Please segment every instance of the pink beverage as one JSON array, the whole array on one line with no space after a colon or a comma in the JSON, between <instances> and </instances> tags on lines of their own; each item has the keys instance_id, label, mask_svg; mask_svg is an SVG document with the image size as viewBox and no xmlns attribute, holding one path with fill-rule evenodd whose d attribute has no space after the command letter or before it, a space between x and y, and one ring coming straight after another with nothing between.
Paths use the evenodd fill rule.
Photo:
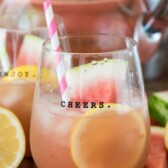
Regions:
<instances>
[{"instance_id":1,"label":"pink beverage","mask_svg":"<svg viewBox=\"0 0 168 168\"><path fill-rule=\"evenodd\" d=\"M26 138L26 155L30 155L29 137L30 127L30 120L32 108L32 104L34 92L34 89L35 85L33 81L29 81L19 80L8 81L0 80L0 106L10 109L19 119L23 127Z\"/></svg>"},{"instance_id":2,"label":"pink beverage","mask_svg":"<svg viewBox=\"0 0 168 168\"><path fill-rule=\"evenodd\" d=\"M36 78L38 69L39 58L41 53L42 44L48 37L48 31L46 27L46 23L43 12L38 11L35 9L33 14L28 10L24 10L23 15L13 14L6 14L1 16L0 28L0 33L1 37L0 42L0 76L1 74L0 83L0 106L5 107L9 109L14 112L19 119L23 127L26 138L26 156L31 156L30 145L29 141L30 119L32 109L32 105ZM66 32L64 27L64 23L62 17L56 15L55 20L58 26L58 33L62 35ZM46 64L51 61L47 60ZM11 4L11 10L13 7ZM16 6L19 6L19 2L17 5ZM47 73L45 78L46 80Z\"/></svg>"},{"instance_id":3,"label":"pink beverage","mask_svg":"<svg viewBox=\"0 0 168 168\"><path fill-rule=\"evenodd\" d=\"M119 168L141 168L144 164L148 153L149 137L149 126L148 119L143 120L143 107L138 109L130 109L122 114L116 106L111 104L111 107L114 106L114 111L109 110L101 112L97 115L86 116L87 111L91 110L93 114L96 109L87 109L84 114L80 109L70 108L69 109L60 107L59 100L54 94L55 93L47 92L41 95L41 98L34 102L34 106L31 126L31 143L32 153L38 168L81 168L85 167L92 168L97 167L106 168L110 168L114 167ZM124 105L117 105L122 107L120 110L124 110ZM79 135L77 133L84 131Z\"/></svg>"},{"instance_id":4,"label":"pink beverage","mask_svg":"<svg viewBox=\"0 0 168 168\"><path fill-rule=\"evenodd\" d=\"M50 41L46 41L43 45L43 50L41 60L39 67L39 74L35 90L35 94L31 119L30 138L31 149L33 158L38 168L143 168L147 157L149 145L149 137L150 133L149 128L149 118L141 71L136 49L136 42L130 38L117 37L110 34L80 34L61 37L59 39L61 48L67 42L70 50L55 51L51 49ZM44 82L44 68L48 68L48 81ZM59 74L65 77L63 81L65 85L61 85ZM61 89L60 85L66 89L66 100ZM55 62L60 57L61 66ZM46 65L47 59L51 61Z\"/></svg>"}]
</instances>

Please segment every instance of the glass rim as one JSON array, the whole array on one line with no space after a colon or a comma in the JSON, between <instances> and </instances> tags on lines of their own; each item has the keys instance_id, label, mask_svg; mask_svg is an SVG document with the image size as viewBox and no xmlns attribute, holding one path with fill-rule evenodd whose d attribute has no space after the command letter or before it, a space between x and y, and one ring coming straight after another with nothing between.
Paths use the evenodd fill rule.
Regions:
<instances>
[{"instance_id":1,"label":"glass rim","mask_svg":"<svg viewBox=\"0 0 168 168\"><path fill-rule=\"evenodd\" d=\"M27 32L36 31L44 29L47 29L47 22L46 25L43 25L34 27L26 28L27 29L23 28L17 28L13 27L15 28L6 27L2 25L1 24L0 30L6 30L8 32L22 32L20 33L24 32L23 33ZM3 13L5 14L0 14L0 19L1 17L0 21L1 19L2 21L3 17L16 17L19 15L16 13ZM54 16L55 20L59 20L60 22L64 23L64 21L63 17L57 14L54 14ZM37 16L41 16L39 17L40 19L45 18L45 14L43 13L41 13L37 14L33 13L32 12L31 17Z\"/></svg>"},{"instance_id":2,"label":"glass rim","mask_svg":"<svg viewBox=\"0 0 168 168\"><path fill-rule=\"evenodd\" d=\"M30 33L34 31L42 30L46 30L48 28L44 26L39 27L41 26L38 27L25 29L16 28L12 28L0 27L0 31L5 31L9 33L13 33L11 32L16 33Z\"/></svg>"},{"instance_id":3,"label":"glass rim","mask_svg":"<svg viewBox=\"0 0 168 168\"><path fill-rule=\"evenodd\" d=\"M70 34L64 35L59 37L59 39L63 39L77 37L84 36L82 37L87 36L111 36L112 38L116 38L124 40L129 39L127 40L131 41L131 46L127 47L126 47L123 49L116 50L112 51L102 52L93 52L89 53L77 52L58 51L55 50L50 47L47 47L47 44L51 44L51 40L49 39L45 40L42 45L43 52L44 51L51 52L61 54L65 54L80 55L78 54L86 55L90 55L94 54L98 55L107 54L114 54L121 53L131 50L135 47L137 46L137 42L132 38L127 36L117 35L115 35L111 33L72 33L74 34Z\"/></svg>"}]
</instances>

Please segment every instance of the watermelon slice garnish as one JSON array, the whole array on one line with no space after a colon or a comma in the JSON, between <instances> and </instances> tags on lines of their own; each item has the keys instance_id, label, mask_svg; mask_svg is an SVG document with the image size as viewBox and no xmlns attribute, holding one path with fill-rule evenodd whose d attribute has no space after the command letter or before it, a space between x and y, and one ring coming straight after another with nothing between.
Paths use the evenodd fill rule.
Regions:
<instances>
[{"instance_id":1,"label":"watermelon slice garnish","mask_svg":"<svg viewBox=\"0 0 168 168\"><path fill-rule=\"evenodd\" d=\"M17 60L17 66L24 65L38 65L39 59L41 53L42 47L42 45L44 41L45 40L39 37L34 35L28 34L27 36L26 34L23 40L23 42L20 49Z\"/></svg>"},{"instance_id":2,"label":"watermelon slice garnish","mask_svg":"<svg viewBox=\"0 0 168 168\"><path fill-rule=\"evenodd\" d=\"M167 168L168 164L167 166L167 152L165 147L164 138L164 127L156 126L152 126L151 129L151 135L150 148L148 157L145 165L144 168Z\"/></svg>"},{"instance_id":3,"label":"watermelon slice garnish","mask_svg":"<svg viewBox=\"0 0 168 168\"><path fill-rule=\"evenodd\" d=\"M124 60L120 59L110 59L107 61L102 63L102 61L97 61L96 64L90 63L85 64L74 68L68 71L66 75L67 83L69 90L69 95L71 100L81 102L92 102L90 101L97 102L102 102L109 103L116 102L116 101L120 96L124 82L126 77L126 73L128 68L128 62Z\"/></svg>"}]
</instances>

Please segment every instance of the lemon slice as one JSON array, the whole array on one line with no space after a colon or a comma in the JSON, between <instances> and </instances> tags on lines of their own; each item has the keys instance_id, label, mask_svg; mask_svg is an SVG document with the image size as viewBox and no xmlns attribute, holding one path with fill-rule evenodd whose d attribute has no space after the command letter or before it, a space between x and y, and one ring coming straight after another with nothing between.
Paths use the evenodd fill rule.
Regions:
<instances>
[{"instance_id":1,"label":"lemon slice","mask_svg":"<svg viewBox=\"0 0 168 168\"><path fill-rule=\"evenodd\" d=\"M100 108L90 109L78 120L71 134L71 139L70 146L72 157L77 167L82 168L124 168L137 167L139 162L139 161L143 160L147 139L147 133L145 123L141 113L135 110L131 110L128 106L116 104L105 104L104 108Z\"/></svg>"},{"instance_id":2,"label":"lemon slice","mask_svg":"<svg viewBox=\"0 0 168 168\"><path fill-rule=\"evenodd\" d=\"M18 66L10 70L4 78L4 80L8 80L9 81L18 79L22 79L27 80L25 79L31 80L35 80L37 78L38 70L38 66L30 65L24 65L22 66ZM57 78L55 72L47 68L41 68L41 72L40 72L41 74L40 81L45 82L51 82L55 81L57 84Z\"/></svg>"},{"instance_id":3,"label":"lemon slice","mask_svg":"<svg viewBox=\"0 0 168 168\"><path fill-rule=\"evenodd\" d=\"M168 151L168 121L165 126L164 132L164 136L165 146Z\"/></svg>"},{"instance_id":4,"label":"lemon slice","mask_svg":"<svg viewBox=\"0 0 168 168\"><path fill-rule=\"evenodd\" d=\"M10 70L9 70L8 74L3 78L7 80L22 79L35 79L37 77L38 67L36 66L30 65L26 66L24 65L22 66L18 66Z\"/></svg>"},{"instance_id":5,"label":"lemon slice","mask_svg":"<svg viewBox=\"0 0 168 168\"><path fill-rule=\"evenodd\" d=\"M10 111L7 109L0 107L0 168L17 168L24 156L25 152L25 136L21 125L19 121L15 115Z\"/></svg>"}]
</instances>

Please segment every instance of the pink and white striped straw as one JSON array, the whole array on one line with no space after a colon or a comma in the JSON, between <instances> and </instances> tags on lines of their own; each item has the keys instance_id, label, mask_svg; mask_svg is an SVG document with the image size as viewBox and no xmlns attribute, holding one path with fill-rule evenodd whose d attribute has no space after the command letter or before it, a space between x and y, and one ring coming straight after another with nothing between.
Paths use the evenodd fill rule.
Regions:
<instances>
[{"instance_id":1,"label":"pink and white striped straw","mask_svg":"<svg viewBox=\"0 0 168 168\"><path fill-rule=\"evenodd\" d=\"M56 24L54 18L53 10L52 8L51 1L46 1L43 3L45 14L46 20L48 29L51 42L51 46L53 50L58 51L58 52L61 51L60 45L59 43L59 39ZM62 96L62 100L67 101L68 101L67 86L65 75L65 66L63 61L63 57L61 55L57 55L56 57L55 55L56 67L57 75L60 87L61 94Z\"/></svg>"}]
</instances>

